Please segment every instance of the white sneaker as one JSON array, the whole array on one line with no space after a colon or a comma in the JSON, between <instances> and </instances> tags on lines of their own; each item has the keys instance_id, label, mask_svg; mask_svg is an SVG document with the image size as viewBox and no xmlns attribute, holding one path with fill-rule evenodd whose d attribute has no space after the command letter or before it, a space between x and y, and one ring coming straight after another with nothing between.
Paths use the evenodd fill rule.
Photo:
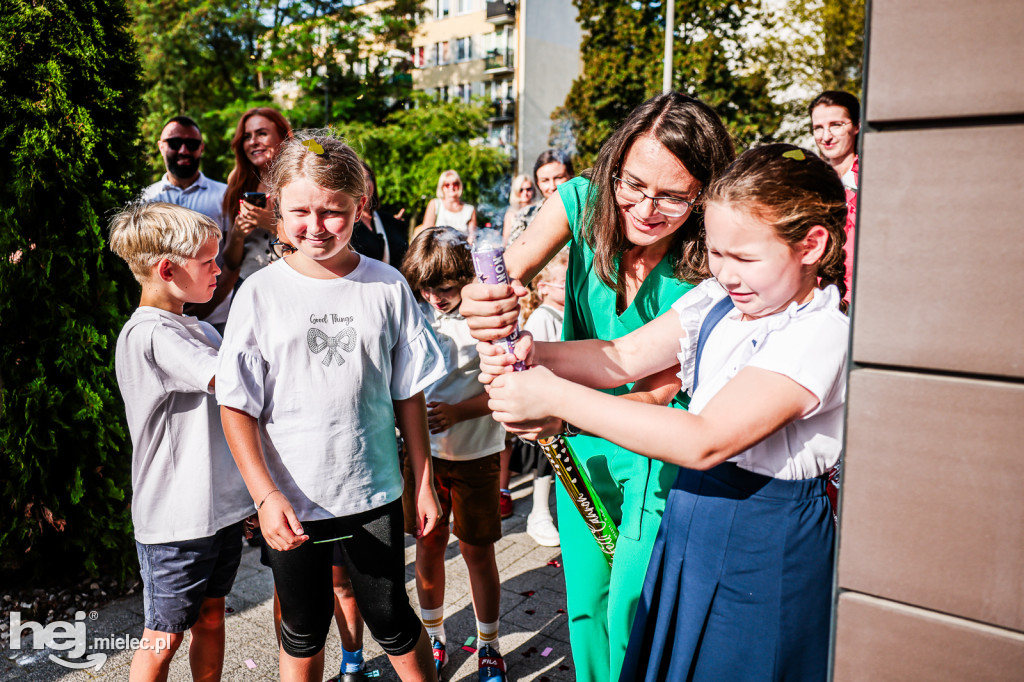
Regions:
<instances>
[{"instance_id":1,"label":"white sneaker","mask_svg":"<svg viewBox=\"0 0 1024 682\"><path fill-rule=\"evenodd\" d=\"M539 545L547 547L556 547L560 545L560 540L558 531L554 524L551 516L536 516L532 514L528 516L527 525L527 532L530 537L536 541Z\"/></svg>"}]
</instances>

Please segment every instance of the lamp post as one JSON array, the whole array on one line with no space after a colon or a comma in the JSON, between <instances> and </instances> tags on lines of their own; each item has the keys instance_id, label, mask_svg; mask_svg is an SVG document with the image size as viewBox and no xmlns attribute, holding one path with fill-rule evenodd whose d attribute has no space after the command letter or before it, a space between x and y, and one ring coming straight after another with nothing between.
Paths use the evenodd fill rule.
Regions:
<instances>
[{"instance_id":1,"label":"lamp post","mask_svg":"<svg viewBox=\"0 0 1024 682\"><path fill-rule=\"evenodd\" d=\"M665 41L663 80L663 92L666 93L672 91L673 55L674 21L674 8L675 4L674 0L669 0L666 4Z\"/></svg>"}]
</instances>

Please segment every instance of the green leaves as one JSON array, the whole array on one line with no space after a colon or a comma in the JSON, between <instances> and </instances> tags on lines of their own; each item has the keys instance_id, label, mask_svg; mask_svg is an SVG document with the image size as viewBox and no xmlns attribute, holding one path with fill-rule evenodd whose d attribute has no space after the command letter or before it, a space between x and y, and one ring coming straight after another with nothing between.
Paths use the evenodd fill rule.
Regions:
<instances>
[{"instance_id":1,"label":"green leaves","mask_svg":"<svg viewBox=\"0 0 1024 682\"><path fill-rule=\"evenodd\" d=\"M420 106L393 112L381 126L358 123L340 124L337 129L376 172L381 200L397 209L405 207L407 215L422 216L428 201L434 198L438 178L444 170L455 168L464 182L464 200L479 205L483 196L490 197L491 187L505 180L508 170L508 159L503 151L476 142L486 133L488 109L480 105L467 105L461 102L440 103L421 95ZM482 213L477 222L482 226L487 219L496 224L503 216Z\"/></svg>"}]
</instances>

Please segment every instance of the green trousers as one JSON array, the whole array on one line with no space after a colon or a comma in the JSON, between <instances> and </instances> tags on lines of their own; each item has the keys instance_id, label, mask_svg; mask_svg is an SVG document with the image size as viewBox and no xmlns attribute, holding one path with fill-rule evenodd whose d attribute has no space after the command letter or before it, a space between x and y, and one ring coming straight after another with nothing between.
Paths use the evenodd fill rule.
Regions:
<instances>
[{"instance_id":1,"label":"green trousers","mask_svg":"<svg viewBox=\"0 0 1024 682\"><path fill-rule=\"evenodd\" d=\"M621 531L611 568L563 486L557 485L558 524L566 585L570 637L577 680L581 682L613 682L618 680L634 616L668 494L675 480L677 467L646 458L601 439L580 435L569 440L595 490Z\"/></svg>"}]
</instances>

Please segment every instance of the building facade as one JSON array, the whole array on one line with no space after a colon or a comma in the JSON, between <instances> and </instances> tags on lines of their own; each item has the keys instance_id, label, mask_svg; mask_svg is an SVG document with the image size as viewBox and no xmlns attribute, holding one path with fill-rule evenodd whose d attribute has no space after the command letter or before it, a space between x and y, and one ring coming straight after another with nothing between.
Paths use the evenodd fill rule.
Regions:
<instances>
[{"instance_id":1,"label":"building facade","mask_svg":"<svg viewBox=\"0 0 1024 682\"><path fill-rule=\"evenodd\" d=\"M493 2L485 0L427 0L423 19L413 43L413 88L448 100L481 98L491 105L488 141L507 150L513 158L516 172L530 171L537 155L548 147L552 123L551 114L562 105L574 79L582 72L579 48L581 34L571 0L519 0L515 2Z\"/></svg>"}]
</instances>

